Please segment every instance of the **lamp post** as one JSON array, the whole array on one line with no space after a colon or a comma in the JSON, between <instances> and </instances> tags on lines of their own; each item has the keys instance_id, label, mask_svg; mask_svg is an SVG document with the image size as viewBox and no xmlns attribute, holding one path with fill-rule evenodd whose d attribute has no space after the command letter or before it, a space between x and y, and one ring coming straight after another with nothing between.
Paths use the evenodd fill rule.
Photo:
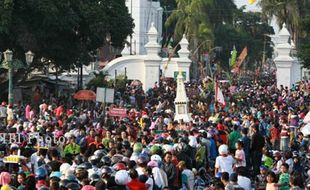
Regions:
<instances>
[{"instance_id":1,"label":"lamp post","mask_svg":"<svg viewBox=\"0 0 310 190\"><path fill-rule=\"evenodd\" d=\"M14 70L23 69L21 68L26 68L33 62L34 54L30 51L29 51L26 53L25 54L26 66L22 61L15 59L14 61L13 56L13 52L9 49L4 52L3 51L4 58L3 62L0 64L0 68L3 68L8 70L8 78L9 82L8 91L8 102L9 104L13 104L13 74ZM1 55L0 57L1 59Z\"/></svg>"}]
</instances>

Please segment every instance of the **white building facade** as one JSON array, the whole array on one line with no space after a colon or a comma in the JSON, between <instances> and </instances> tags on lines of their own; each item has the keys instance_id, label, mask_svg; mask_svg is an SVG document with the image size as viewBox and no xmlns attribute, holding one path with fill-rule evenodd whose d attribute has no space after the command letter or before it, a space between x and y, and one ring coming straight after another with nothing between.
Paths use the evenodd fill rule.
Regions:
<instances>
[{"instance_id":1,"label":"white building facade","mask_svg":"<svg viewBox=\"0 0 310 190\"><path fill-rule=\"evenodd\" d=\"M131 54L138 55L145 55L146 53L145 45L147 44L148 40L147 33L151 26L152 22L156 28L158 32L158 43L161 39L162 31L162 22L163 8L161 8L159 1L145 0L126 0L126 5L134 21L135 27L134 26L132 37L128 37L127 40L131 46L128 47Z\"/></svg>"}]
</instances>

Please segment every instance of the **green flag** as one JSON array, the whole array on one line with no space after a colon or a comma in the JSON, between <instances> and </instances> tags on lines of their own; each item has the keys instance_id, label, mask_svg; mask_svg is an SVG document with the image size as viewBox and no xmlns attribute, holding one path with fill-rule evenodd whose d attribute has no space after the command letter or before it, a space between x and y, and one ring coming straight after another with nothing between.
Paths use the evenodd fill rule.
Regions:
<instances>
[{"instance_id":1,"label":"green flag","mask_svg":"<svg viewBox=\"0 0 310 190\"><path fill-rule=\"evenodd\" d=\"M233 68L236 62L237 55L237 51L234 45L232 52L231 50L231 54L230 67Z\"/></svg>"}]
</instances>

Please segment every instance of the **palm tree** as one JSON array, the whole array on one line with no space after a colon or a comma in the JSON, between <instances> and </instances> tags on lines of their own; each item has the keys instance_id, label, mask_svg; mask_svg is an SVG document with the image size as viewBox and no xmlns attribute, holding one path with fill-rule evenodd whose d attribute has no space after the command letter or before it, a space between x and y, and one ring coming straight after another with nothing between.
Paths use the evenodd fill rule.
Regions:
<instances>
[{"instance_id":1,"label":"palm tree","mask_svg":"<svg viewBox=\"0 0 310 190\"><path fill-rule=\"evenodd\" d=\"M192 52L192 56L194 63L193 67L196 78L198 71L198 66L201 49L205 48L208 44L207 42L213 40L213 33L212 28L209 21L207 13L204 8L213 0L176 0L177 9L173 11L166 21L166 27L168 26L175 25L174 35L176 40L179 41L182 37L183 34L185 34L189 42L189 47Z\"/></svg>"},{"instance_id":2,"label":"palm tree","mask_svg":"<svg viewBox=\"0 0 310 190\"><path fill-rule=\"evenodd\" d=\"M176 0L177 5L177 9L173 11L171 15L168 18L165 24L168 26L175 25L175 33L174 33L176 40L180 40L183 34L185 34L189 40L191 48L192 50L199 45L194 42L197 41L202 41L208 39L212 39L213 35L209 20L204 8L210 0Z\"/></svg>"},{"instance_id":3,"label":"palm tree","mask_svg":"<svg viewBox=\"0 0 310 190\"><path fill-rule=\"evenodd\" d=\"M296 46L298 46L298 41L300 30L300 19L304 13L303 7L307 2L307 0L261 0L259 4L261 5L262 11L266 18L270 20L274 17L276 18L277 23L280 28L282 28L283 23L286 23L287 27L291 34Z\"/></svg>"}]
</instances>

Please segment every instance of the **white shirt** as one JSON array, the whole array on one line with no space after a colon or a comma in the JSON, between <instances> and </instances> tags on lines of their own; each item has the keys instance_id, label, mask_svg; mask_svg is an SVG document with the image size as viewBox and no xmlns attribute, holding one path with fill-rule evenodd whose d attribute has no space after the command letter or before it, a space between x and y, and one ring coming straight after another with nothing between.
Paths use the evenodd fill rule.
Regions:
<instances>
[{"instance_id":1,"label":"white shirt","mask_svg":"<svg viewBox=\"0 0 310 190\"><path fill-rule=\"evenodd\" d=\"M275 168L273 168L273 172L276 174L279 174L280 172L281 164L282 166L283 162L284 161L281 160L277 161Z\"/></svg>"},{"instance_id":2,"label":"white shirt","mask_svg":"<svg viewBox=\"0 0 310 190\"><path fill-rule=\"evenodd\" d=\"M292 158L289 159L284 162L287 163L289 166L289 173L291 173L293 169L293 166L294 162Z\"/></svg>"},{"instance_id":3,"label":"white shirt","mask_svg":"<svg viewBox=\"0 0 310 190\"><path fill-rule=\"evenodd\" d=\"M242 160L238 161L240 160L236 161L236 167L245 166L246 166L246 162L244 150L243 149L239 150L237 149L235 153L235 157Z\"/></svg>"},{"instance_id":4,"label":"white shirt","mask_svg":"<svg viewBox=\"0 0 310 190\"><path fill-rule=\"evenodd\" d=\"M30 158L30 161L33 166L34 170L33 172L37 171L36 170L39 166L38 167L38 162L40 158L40 156L38 156L38 152L36 152L32 154ZM49 161L47 157L45 157L44 160L45 163L48 163Z\"/></svg>"},{"instance_id":5,"label":"white shirt","mask_svg":"<svg viewBox=\"0 0 310 190\"><path fill-rule=\"evenodd\" d=\"M229 174L229 175L233 173L233 166L235 162L234 158L230 155L229 155L225 157L223 156L218 156L216 159L215 163L215 167L218 168L218 172L228 172Z\"/></svg>"},{"instance_id":6,"label":"white shirt","mask_svg":"<svg viewBox=\"0 0 310 190\"><path fill-rule=\"evenodd\" d=\"M148 189L146 190L153 190L153 188L154 180L150 177L147 178L149 179L145 182L148 187Z\"/></svg>"},{"instance_id":7,"label":"white shirt","mask_svg":"<svg viewBox=\"0 0 310 190\"><path fill-rule=\"evenodd\" d=\"M188 183L189 190L194 190L195 179L194 175L192 171L188 169L186 169L182 171L182 175L186 175L187 179L187 183Z\"/></svg>"},{"instance_id":8,"label":"white shirt","mask_svg":"<svg viewBox=\"0 0 310 190\"><path fill-rule=\"evenodd\" d=\"M238 184L243 188L246 190L250 190L252 189L251 180L249 178L242 176L238 175Z\"/></svg>"}]
</instances>

